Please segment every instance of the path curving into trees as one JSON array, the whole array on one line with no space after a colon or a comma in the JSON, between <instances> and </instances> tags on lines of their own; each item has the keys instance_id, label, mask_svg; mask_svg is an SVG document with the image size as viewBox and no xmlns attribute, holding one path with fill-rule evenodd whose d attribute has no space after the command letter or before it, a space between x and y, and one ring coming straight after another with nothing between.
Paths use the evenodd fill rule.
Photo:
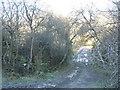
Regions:
<instances>
[{"instance_id":1,"label":"path curving into trees","mask_svg":"<svg viewBox=\"0 0 120 90\"><path fill-rule=\"evenodd\" d=\"M42 82L37 83L23 84L15 84L7 85L3 85L3 88L89 88L100 87L100 82L102 77L102 80L104 76L103 76L99 73L92 69L90 65L90 62L93 62L89 60L87 61L88 58L90 58L90 51L92 48L87 46L86 47L82 47L82 48L71 61L72 62L76 65L70 70L71 71L66 72L62 75L50 79Z\"/></svg>"}]
</instances>

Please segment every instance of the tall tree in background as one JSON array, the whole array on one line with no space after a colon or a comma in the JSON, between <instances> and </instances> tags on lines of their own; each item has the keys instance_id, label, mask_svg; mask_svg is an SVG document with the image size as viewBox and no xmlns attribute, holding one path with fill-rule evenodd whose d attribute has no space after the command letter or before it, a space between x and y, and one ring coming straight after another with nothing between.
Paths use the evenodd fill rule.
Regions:
<instances>
[{"instance_id":1,"label":"tall tree in background","mask_svg":"<svg viewBox=\"0 0 120 90\"><path fill-rule=\"evenodd\" d=\"M40 15L40 11L36 6L36 2L37 4L36 0L33 5L27 5L24 1L24 9L25 13L24 11L23 14L25 16L23 16L26 21L28 24L28 26L31 32L31 38L30 51L30 57L28 63L28 72L32 63L33 57L33 49L34 45L33 47L34 40L34 36L36 29L44 19L43 17L38 17L39 13Z\"/></svg>"},{"instance_id":2,"label":"tall tree in background","mask_svg":"<svg viewBox=\"0 0 120 90\"><path fill-rule=\"evenodd\" d=\"M4 53L3 51L3 59L5 62L6 63L12 63L12 70L14 73L15 65L15 61L13 61L17 58L15 58L18 54L18 43L19 39L18 41L19 33L18 34L19 30L21 17L19 14L20 10L21 10L20 5L21 7L21 3L9 2L9 1L7 2L8 6L6 6L6 3L2 2L3 14L2 19L3 31L2 31L4 36L3 37L4 40L2 41L4 41L3 43L5 46L2 47L7 49L5 51L3 48ZM9 40L5 41L4 42L5 39L7 36ZM5 59L7 57L9 58L7 62Z\"/></svg>"}]
</instances>

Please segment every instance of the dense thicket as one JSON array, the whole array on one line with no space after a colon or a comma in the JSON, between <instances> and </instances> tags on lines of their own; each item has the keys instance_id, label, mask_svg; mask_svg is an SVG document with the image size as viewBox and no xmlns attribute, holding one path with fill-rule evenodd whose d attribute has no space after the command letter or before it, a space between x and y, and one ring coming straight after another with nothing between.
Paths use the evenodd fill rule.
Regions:
<instances>
[{"instance_id":1,"label":"dense thicket","mask_svg":"<svg viewBox=\"0 0 120 90\"><path fill-rule=\"evenodd\" d=\"M25 3L24 2L22 7L22 4L8 2L9 6L9 8L2 3L3 7L3 12L2 23L3 27L2 32L2 56L3 72L8 74L11 75L25 75L38 74L42 72L50 72L57 69L60 65L67 64L67 61L71 56L72 49L70 40L69 29L69 24L65 18L59 17L55 16L55 15L48 12L43 12L33 5L29 5Z\"/></svg>"}]
</instances>

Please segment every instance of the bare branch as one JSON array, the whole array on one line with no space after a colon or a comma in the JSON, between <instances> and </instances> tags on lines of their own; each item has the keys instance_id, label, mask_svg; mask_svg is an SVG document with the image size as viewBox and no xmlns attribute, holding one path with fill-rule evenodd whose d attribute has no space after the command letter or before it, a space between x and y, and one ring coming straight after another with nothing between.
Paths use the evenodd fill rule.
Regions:
<instances>
[{"instance_id":1,"label":"bare branch","mask_svg":"<svg viewBox=\"0 0 120 90\"><path fill-rule=\"evenodd\" d=\"M95 34L95 36L100 43L102 44L102 43L98 37L96 32L89 21L88 20L84 15L82 10L82 12L81 13L83 17L86 21L90 28Z\"/></svg>"}]
</instances>

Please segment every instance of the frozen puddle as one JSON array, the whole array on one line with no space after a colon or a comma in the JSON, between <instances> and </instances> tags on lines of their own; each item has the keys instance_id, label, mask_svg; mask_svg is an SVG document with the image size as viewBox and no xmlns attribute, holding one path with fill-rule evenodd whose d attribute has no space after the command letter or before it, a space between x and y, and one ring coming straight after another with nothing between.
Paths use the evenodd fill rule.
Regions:
<instances>
[{"instance_id":1,"label":"frozen puddle","mask_svg":"<svg viewBox=\"0 0 120 90\"><path fill-rule=\"evenodd\" d=\"M71 78L76 75L76 74L78 70L75 70L74 72L69 75L68 74L68 78Z\"/></svg>"},{"instance_id":2,"label":"frozen puddle","mask_svg":"<svg viewBox=\"0 0 120 90\"><path fill-rule=\"evenodd\" d=\"M40 86L38 86L38 88L42 88L51 87L55 87L56 85L50 83L46 84L48 83L44 83L42 87Z\"/></svg>"},{"instance_id":3,"label":"frozen puddle","mask_svg":"<svg viewBox=\"0 0 120 90\"><path fill-rule=\"evenodd\" d=\"M85 58L87 55L88 54L84 54Z\"/></svg>"}]
</instances>

